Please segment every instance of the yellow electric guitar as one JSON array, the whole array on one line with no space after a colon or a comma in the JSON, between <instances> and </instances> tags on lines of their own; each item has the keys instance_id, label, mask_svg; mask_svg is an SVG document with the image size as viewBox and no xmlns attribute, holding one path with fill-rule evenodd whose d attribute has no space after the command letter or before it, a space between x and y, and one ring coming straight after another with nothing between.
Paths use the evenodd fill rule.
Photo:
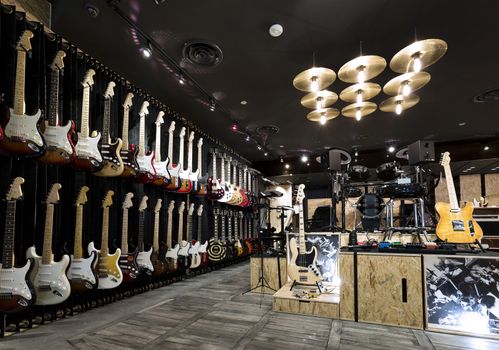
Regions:
<instances>
[{"instance_id":1,"label":"yellow electric guitar","mask_svg":"<svg viewBox=\"0 0 499 350\"><path fill-rule=\"evenodd\" d=\"M449 152L444 152L440 163L444 169L449 197L449 203L440 202L436 203L435 208L440 217L436 229L436 233L439 239L452 243L462 243L469 244L481 239L483 235L482 229L472 217L473 211L473 206L471 202L466 203L464 207L460 208L455 189L450 164L450 159Z\"/></svg>"}]
</instances>

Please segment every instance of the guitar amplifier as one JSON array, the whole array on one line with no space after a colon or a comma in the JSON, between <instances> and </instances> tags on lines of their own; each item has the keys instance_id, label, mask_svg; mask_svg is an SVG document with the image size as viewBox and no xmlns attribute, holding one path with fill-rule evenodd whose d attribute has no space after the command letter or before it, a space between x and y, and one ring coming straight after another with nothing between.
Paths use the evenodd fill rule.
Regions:
<instances>
[{"instance_id":1,"label":"guitar amplifier","mask_svg":"<svg viewBox=\"0 0 499 350\"><path fill-rule=\"evenodd\" d=\"M483 208L477 207L479 208L474 208L473 217L477 222L483 230L484 236L497 236L499 241L499 207L487 207Z\"/></svg>"}]
</instances>

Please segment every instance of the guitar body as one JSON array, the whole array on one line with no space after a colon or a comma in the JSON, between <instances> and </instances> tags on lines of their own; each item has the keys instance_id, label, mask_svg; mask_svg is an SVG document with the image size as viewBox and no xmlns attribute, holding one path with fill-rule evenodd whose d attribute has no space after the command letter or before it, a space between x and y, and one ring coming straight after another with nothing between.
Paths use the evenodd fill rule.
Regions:
<instances>
[{"instance_id":1,"label":"guitar body","mask_svg":"<svg viewBox=\"0 0 499 350\"><path fill-rule=\"evenodd\" d=\"M225 260L226 256L226 249L225 245L220 242L222 241L217 241L216 243L214 238L211 238L208 245L208 253L209 261L215 263Z\"/></svg>"},{"instance_id":2,"label":"guitar body","mask_svg":"<svg viewBox=\"0 0 499 350\"><path fill-rule=\"evenodd\" d=\"M42 135L39 128L41 121L41 110L37 110L34 116L26 115L16 115L12 109L10 109L10 118L7 123L3 127L3 138L0 142L0 148L7 152L10 155L31 157L41 155L44 151L46 146Z\"/></svg>"},{"instance_id":3,"label":"guitar body","mask_svg":"<svg viewBox=\"0 0 499 350\"><path fill-rule=\"evenodd\" d=\"M452 212L449 203L439 202L434 206L440 217L439 221L436 228L436 233L439 239L451 243L466 244L473 243L477 240L481 239L483 235L483 232L481 228L473 218L473 205L469 202L458 212Z\"/></svg>"},{"instance_id":4,"label":"guitar body","mask_svg":"<svg viewBox=\"0 0 499 350\"><path fill-rule=\"evenodd\" d=\"M99 250L96 249L93 242L91 242L88 247L89 254L95 251L98 255L98 261L96 271L98 279L98 289L110 289L118 287L122 283L123 279L123 275L119 266L119 260L121 255L121 251L118 247L114 254L101 254Z\"/></svg>"},{"instance_id":5,"label":"guitar body","mask_svg":"<svg viewBox=\"0 0 499 350\"><path fill-rule=\"evenodd\" d=\"M180 188L180 184L179 173L180 169L179 165L176 166L168 167L168 171L170 175L170 182L167 186L166 184L165 190L170 191L176 191Z\"/></svg>"},{"instance_id":6,"label":"guitar body","mask_svg":"<svg viewBox=\"0 0 499 350\"><path fill-rule=\"evenodd\" d=\"M243 247L240 241L236 239L234 243L237 254L237 257L239 257L243 255L244 251Z\"/></svg>"},{"instance_id":7,"label":"guitar body","mask_svg":"<svg viewBox=\"0 0 499 350\"><path fill-rule=\"evenodd\" d=\"M42 264L42 257L37 255L35 247L29 247L26 256L28 258L32 258L34 262L34 267L30 274L30 280L34 288L36 295L36 305L53 305L58 304L66 300L71 295L71 289L69 281L66 275L66 271L70 261L69 255L64 255L59 262L53 262L49 264Z\"/></svg>"},{"instance_id":8,"label":"guitar body","mask_svg":"<svg viewBox=\"0 0 499 350\"><path fill-rule=\"evenodd\" d=\"M154 269L152 274L156 277L160 277L164 275L164 274L168 272L168 267L167 262L165 257L166 253L166 249L164 248L160 248L159 251L153 251L151 257L151 261Z\"/></svg>"},{"instance_id":9,"label":"guitar body","mask_svg":"<svg viewBox=\"0 0 499 350\"><path fill-rule=\"evenodd\" d=\"M151 256L153 251L152 247L147 251L139 251L137 258L137 263L141 272L142 275L151 276L154 270L153 264L152 264L151 260Z\"/></svg>"},{"instance_id":10,"label":"guitar body","mask_svg":"<svg viewBox=\"0 0 499 350\"><path fill-rule=\"evenodd\" d=\"M180 270L188 269L189 268L191 264L189 251L190 247L190 243L186 241L182 241L179 245L179 247L177 263Z\"/></svg>"},{"instance_id":11,"label":"guitar body","mask_svg":"<svg viewBox=\"0 0 499 350\"><path fill-rule=\"evenodd\" d=\"M137 162L139 169L137 173L137 181L141 183L149 183L154 180L156 175L156 171L154 167L154 152L150 152L150 153L143 156L137 155Z\"/></svg>"},{"instance_id":12,"label":"guitar body","mask_svg":"<svg viewBox=\"0 0 499 350\"><path fill-rule=\"evenodd\" d=\"M206 196L208 193L207 183L208 179L208 175L206 173L206 175L198 179L198 180L194 189L195 195L198 196Z\"/></svg>"},{"instance_id":13,"label":"guitar body","mask_svg":"<svg viewBox=\"0 0 499 350\"><path fill-rule=\"evenodd\" d=\"M137 159L138 151L134 145L130 143L128 151L122 148L120 151L120 155L123 161L124 168L122 173L119 177L128 178L135 177L139 168L138 166Z\"/></svg>"},{"instance_id":14,"label":"guitar body","mask_svg":"<svg viewBox=\"0 0 499 350\"><path fill-rule=\"evenodd\" d=\"M97 288L97 278L95 270L97 263L97 254L93 251L88 258L77 259L71 258L71 262L67 274L68 278L70 282L72 292L77 292L81 293L89 290L93 290Z\"/></svg>"},{"instance_id":15,"label":"guitar body","mask_svg":"<svg viewBox=\"0 0 499 350\"><path fill-rule=\"evenodd\" d=\"M317 255L317 251L314 246L309 252L299 252L298 244L296 239L292 238L289 243L289 247L291 255L289 265L288 263L287 270L288 275L292 280L301 284L312 285L318 283L321 279L320 272L316 265Z\"/></svg>"},{"instance_id":16,"label":"guitar body","mask_svg":"<svg viewBox=\"0 0 499 350\"><path fill-rule=\"evenodd\" d=\"M210 259L209 261L208 251L207 253L208 243L209 245L208 241L205 241L205 243L200 245L198 249L198 254L200 255L201 261L201 267L205 267L208 266Z\"/></svg>"},{"instance_id":17,"label":"guitar body","mask_svg":"<svg viewBox=\"0 0 499 350\"><path fill-rule=\"evenodd\" d=\"M169 161L167 157L167 160L162 162L156 161L154 163L154 167L156 171L156 177L152 184L156 186L160 186L162 187L168 185L170 182L170 175L168 171L168 165Z\"/></svg>"},{"instance_id":18,"label":"guitar body","mask_svg":"<svg viewBox=\"0 0 499 350\"><path fill-rule=\"evenodd\" d=\"M34 300L34 296L31 291L28 284L28 277L32 264L31 260L29 260L23 268L14 268L6 269L2 268L2 264L0 264L0 291L1 296L0 301L0 313L13 313L21 311L33 304Z\"/></svg>"},{"instance_id":19,"label":"guitar body","mask_svg":"<svg viewBox=\"0 0 499 350\"><path fill-rule=\"evenodd\" d=\"M136 281L139 276L140 272L137 262L138 251L137 250L123 254L121 254L118 263L123 275L123 282L126 284Z\"/></svg>"},{"instance_id":20,"label":"guitar body","mask_svg":"<svg viewBox=\"0 0 499 350\"><path fill-rule=\"evenodd\" d=\"M201 257L199 253L200 243L201 242L195 242L193 241L190 246L190 248L188 252L190 256L190 262L191 260L190 268L193 269L199 267L201 264Z\"/></svg>"},{"instance_id":21,"label":"guitar body","mask_svg":"<svg viewBox=\"0 0 499 350\"><path fill-rule=\"evenodd\" d=\"M50 126L46 120L43 136L46 143L46 152L37 160L45 164L62 165L70 163L75 153L75 149L74 142L76 138L75 125L74 121L70 120L65 126Z\"/></svg>"},{"instance_id":22,"label":"guitar body","mask_svg":"<svg viewBox=\"0 0 499 350\"><path fill-rule=\"evenodd\" d=\"M103 159L98 146L102 135L98 132L94 132L93 135L95 136L83 137L78 132L78 142L75 147L76 156L73 160L72 164L75 169L85 171L96 171L100 170L103 166Z\"/></svg>"},{"instance_id":23,"label":"guitar body","mask_svg":"<svg viewBox=\"0 0 499 350\"><path fill-rule=\"evenodd\" d=\"M194 193L198 191L199 172L199 168L196 172L192 173L190 173L188 177L192 184L191 192L195 192Z\"/></svg>"},{"instance_id":24,"label":"guitar body","mask_svg":"<svg viewBox=\"0 0 499 350\"><path fill-rule=\"evenodd\" d=\"M207 181L206 188L207 186L207 195L208 199L214 200L218 200L224 196L224 191L220 185L218 180L214 179L210 176Z\"/></svg>"},{"instance_id":25,"label":"guitar body","mask_svg":"<svg viewBox=\"0 0 499 350\"><path fill-rule=\"evenodd\" d=\"M123 173L124 169L124 164L121 155L122 141L119 137L114 143L110 143L102 144L100 148L101 154L103 158L104 162L103 167L98 171L93 174L97 176L110 177L115 177L119 176Z\"/></svg>"},{"instance_id":26,"label":"guitar body","mask_svg":"<svg viewBox=\"0 0 499 350\"><path fill-rule=\"evenodd\" d=\"M223 188L223 191L224 193L222 197L218 199L218 201L223 203L227 203L231 201L233 197L233 191L232 186L226 185L221 187Z\"/></svg>"},{"instance_id":27,"label":"guitar body","mask_svg":"<svg viewBox=\"0 0 499 350\"><path fill-rule=\"evenodd\" d=\"M170 272L174 272L177 271L178 267L178 252L180 248L177 244L173 248L169 248L167 251L165 256L168 264L168 268Z\"/></svg>"},{"instance_id":28,"label":"guitar body","mask_svg":"<svg viewBox=\"0 0 499 350\"><path fill-rule=\"evenodd\" d=\"M178 188L177 193L190 193L192 190L193 186L192 182L189 178L189 170L183 171L185 170L180 170L179 172L179 176L181 184L179 190Z\"/></svg>"},{"instance_id":29,"label":"guitar body","mask_svg":"<svg viewBox=\"0 0 499 350\"><path fill-rule=\"evenodd\" d=\"M247 256L248 255L252 254L253 250L253 246L250 240L248 239L244 239L244 243Z\"/></svg>"}]
</instances>

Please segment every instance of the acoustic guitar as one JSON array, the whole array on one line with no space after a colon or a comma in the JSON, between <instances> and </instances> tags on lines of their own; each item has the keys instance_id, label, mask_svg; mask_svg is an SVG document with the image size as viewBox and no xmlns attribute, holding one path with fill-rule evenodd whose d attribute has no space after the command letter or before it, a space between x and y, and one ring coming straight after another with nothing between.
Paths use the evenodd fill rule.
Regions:
<instances>
[{"instance_id":1,"label":"acoustic guitar","mask_svg":"<svg viewBox=\"0 0 499 350\"><path fill-rule=\"evenodd\" d=\"M483 232L481 228L472 216L473 212L473 205L470 201L462 208L460 208L456 193L450 166L450 156L449 152L445 152L442 156L440 163L444 169L449 199L449 203L437 202L435 208L440 217L436 229L436 235L442 240L450 243L467 244L474 243L482 238Z\"/></svg>"},{"instance_id":2,"label":"acoustic guitar","mask_svg":"<svg viewBox=\"0 0 499 350\"><path fill-rule=\"evenodd\" d=\"M129 222L128 218L129 214L129 210L133 205L132 199L135 195L131 192L126 194L126 195L122 205L122 228L121 243L120 247L121 253L118 263L123 275L123 283L130 283L136 281L139 276L139 267L137 263L138 249L134 249L133 251L129 251L129 241L128 232Z\"/></svg>"},{"instance_id":3,"label":"acoustic guitar","mask_svg":"<svg viewBox=\"0 0 499 350\"><path fill-rule=\"evenodd\" d=\"M133 93L128 93L125 99L123 106L123 115L122 138L122 147L120 151L120 154L123 161L124 168L123 172L120 176L124 178L130 178L136 176L138 169L137 157L138 151L137 147L133 144L129 144L129 113L132 106Z\"/></svg>"}]
</instances>

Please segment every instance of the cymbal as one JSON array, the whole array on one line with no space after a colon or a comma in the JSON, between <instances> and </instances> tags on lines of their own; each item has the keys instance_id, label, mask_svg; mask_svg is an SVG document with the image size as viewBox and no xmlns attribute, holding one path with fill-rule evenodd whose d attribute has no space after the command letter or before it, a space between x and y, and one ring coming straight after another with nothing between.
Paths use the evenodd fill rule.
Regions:
<instances>
[{"instance_id":1,"label":"cymbal","mask_svg":"<svg viewBox=\"0 0 499 350\"><path fill-rule=\"evenodd\" d=\"M315 110L307 114L307 119L311 121L317 122L321 122L321 117L324 122L335 118L340 114L339 110L335 108L322 108L324 109Z\"/></svg>"},{"instance_id":2,"label":"cymbal","mask_svg":"<svg viewBox=\"0 0 499 350\"><path fill-rule=\"evenodd\" d=\"M302 72L297 75L293 80L293 84L295 88L302 91L311 92L316 92L324 89L331 85L335 81L336 77L336 73L332 70L328 68L318 67L313 67Z\"/></svg>"},{"instance_id":3,"label":"cymbal","mask_svg":"<svg viewBox=\"0 0 499 350\"><path fill-rule=\"evenodd\" d=\"M345 82L350 83L359 83L367 81L377 76L382 73L386 66L386 60L380 56L370 55L358 57L348 62L341 67L338 73L339 79ZM364 76L363 80L359 81L359 71L363 71Z\"/></svg>"},{"instance_id":4,"label":"cymbal","mask_svg":"<svg viewBox=\"0 0 499 350\"><path fill-rule=\"evenodd\" d=\"M448 47L446 42L440 39L427 39L419 41L413 43L404 48L394 55L390 63L390 68L395 72L400 73L404 73L412 71L418 71L431 65L438 61L446 52ZM419 57L420 62L420 67L415 67L414 64Z\"/></svg>"},{"instance_id":5,"label":"cymbal","mask_svg":"<svg viewBox=\"0 0 499 350\"><path fill-rule=\"evenodd\" d=\"M359 94L362 98L362 102L363 101L369 100L377 95L381 92L381 88L379 84L370 82L365 83L360 83L352 85L346 88L340 93L340 97L343 101L348 102L356 102Z\"/></svg>"},{"instance_id":6,"label":"cymbal","mask_svg":"<svg viewBox=\"0 0 499 350\"><path fill-rule=\"evenodd\" d=\"M301 99L301 103L304 107L314 109L320 109L328 107L332 105L336 102L338 98L337 94L331 91L325 90L316 92L312 92L306 95ZM319 106L321 108L316 108Z\"/></svg>"},{"instance_id":7,"label":"cymbal","mask_svg":"<svg viewBox=\"0 0 499 350\"><path fill-rule=\"evenodd\" d=\"M363 102L359 103L355 103L348 105L342 109L341 113L346 117L352 117L357 118L359 115L361 118L368 115L372 113L377 110L377 106L375 103L371 102ZM359 113L356 112L359 111Z\"/></svg>"},{"instance_id":8,"label":"cymbal","mask_svg":"<svg viewBox=\"0 0 499 350\"><path fill-rule=\"evenodd\" d=\"M431 77L430 73L424 72L410 72L398 76L394 78L387 82L383 88L384 93L391 96L403 95L404 89L407 89L408 93L416 91L426 85L430 81ZM403 87L408 85L408 88Z\"/></svg>"},{"instance_id":9,"label":"cymbal","mask_svg":"<svg viewBox=\"0 0 499 350\"><path fill-rule=\"evenodd\" d=\"M412 107L418 103L420 99L417 95L413 94L407 95L409 96L398 95L387 99L380 104L380 109L384 112L397 112L397 105L401 105L401 112Z\"/></svg>"}]
</instances>

